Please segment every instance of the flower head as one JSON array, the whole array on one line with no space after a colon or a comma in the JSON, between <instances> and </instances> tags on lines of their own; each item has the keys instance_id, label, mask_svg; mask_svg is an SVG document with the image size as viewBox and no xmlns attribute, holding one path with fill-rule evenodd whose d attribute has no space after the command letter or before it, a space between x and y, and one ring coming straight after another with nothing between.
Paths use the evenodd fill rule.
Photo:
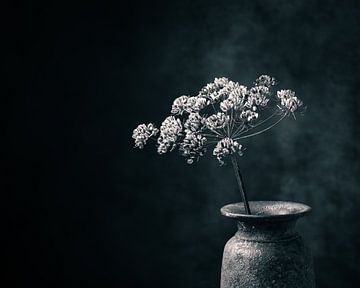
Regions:
<instances>
[{"instance_id":1,"label":"flower head","mask_svg":"<svg viewBox=\"0 0 360 288\"><path fill-rule=\"evenodd\" d=\"M208 84L201 89L198 96L203 97L209 99L212 103L216 102L222 98L223 94L224 93L220 92L222 88L226 87L229 83L230 82L228 78L222 77L220 78L216 78L213 82Z\"/></svg>"},{"instance_id":2,"label":"flower head","mask_svg":"<svg viewBox=\"0 0 360 288\"><path fill-rule=\"evenodd\" d=\"M259 116L260 115L256 112L252 110L245 110L241 112L240 117L242 119L246 122L250 122L257 119Z\"/></svg>"},{"instance_id":3,"label":"flower head","mask_svg":"<svg viewBox=\"0 0 360 288\"><path fill-rule=\"evenodd\" d=\"M237 110L241 110L243 108L247 92L247 88L245 86L241 85L235 85L231 88L233 89L228 89L229 95L227 98L220 103L220 108L223 112L227 112L231 109Z\"/></svg>"},{"instance_id":4,"label":"flower head","mask_svg":"<svg viewBox=\"0 0 360 288\"><path fill-rule=\"evenodd\" d=\"M275 78L267 75L262 75L255 80L255 85L258 86L265 86L269 88L272 86L273 86L277 83L276 82Z\"/></svg>"},{"instance_id":5,"label":"flower head","mask_svg":"<svg viewBox=\"0 0 360 288\"><path fill-rule=\"evenodd\" d=\"M194 113L190 113L187 119L184 124L185 130L188 131L196 132L200 131L203 125L204 119L198 112L192 112Z\"/></svg>"},{"instance_id":6,"label":"flower head","mask_svg":"<svg viewBox=\"0 0 360 288\"><path fill-rule=\"evenodd\" d=\"M187 164L191 164L200 157L204 155L206 151L206 149L205 145L207 141L206 137L200 134L192 132L193 131L188 131L186 134L184 139L180 146L179 150L183 156L187 158Z\"/></svg>"},{"instance_id":7,"label":"flower head","mask_svg":"<svg viewBox=\"0 0 360 288\"><path fill-rule=\"evenodd\" d=\"M189 97L186 102L184 110L189 113L198 112L204 108L209 104L209 102L206 98L202 97L194 96L196 97Z\"/></svg>"},{"instance_id":8,"label":"flower head","mask_svg":"<svg viewBox=\"0 0 360 288\"><path fill-rule=\"evenodd\" d=\"M283 108L284 109L293 113L300 107L303 105L302 101L295 96L295 92L291 90L281 90L277 92L277 96L280 100L280 103Z\"/></svg>"},{"instance_id":9,"label":"flower head","mask_svg":"<svg viewBox=\"0 0 360 288\"><path fill-rule=\"evenodd\" d=\"M267 75L262 75L254 81L254 87L247 87L224 77L215 78L213 82L203 87L196 96L180 96L173 101L171 109L172 116L167 117L161 125L157 149L160 155L178 147L182 155L186 158L188 163L192 163L205 153L206 149L205 144L209 146L214 144L213 153L222 165L226 157L234 153L242 154L242 146L238 143L241 139L248 138L261 134L278 124L288 115L292 113L295 119L295 113L303 104L291 90L281 90L274 94L272 89L275 84L275 79ZM149 138L158 134L159 130L152 124L141 124L132 132L136 147L143 148Z\"/></svg>"},{"instance_id":10,"label":"flower head","mask_svg":"<svg viewBox=\"0 0 360 288\"><path fill-rule=\"evenodd\" d=\"M171 113L176 115L178 114L182 115L185 110L186 104L189 97L184 95L185 96L181 96L175 99L172 105L171 112Z\"/></svg>"},{"instance_id":11,"label":"flower head","mask_svg":"<svg viewBox=\"0 0 360 288\"><path fill-rule=\"evenodd\" d=\"M232 139L227 137L219 141L213 151L213 155L216 156L221 165L224 164L224 158L225 158L230 155L236 153L240 153L238 154L242 155L242 150L241 152L242 145L241 145L236 141Z\"/></svg>"},{"instance_id":12,"label":"flower head","mask_svg":"<svg viewBox=\"0 0 360 288\"><path fill-rule=\"evenodd\" d=\"M163 122L160 128L160 135L157 141L158 145L159 143L158 149L158 153L161 154L166 153L170 147L170 151L174 149L176 146L176 142L182 131L182 125L180 119L175 118L174 116L168 116Z\"/></svg>"},{"instance_id":13,"label":"flower head","mask_svg":"<svg viewBox=\"0 0 360 288\"><path fill-rule=\"evenodd\" d=\"M224 128L229 122L230 118L230 116L222 112L218 112L217 114L214 114L205 119L205 123L206 127L213 130L218 129Z\"/></svg>"},{"instance_id":14,"label":"flower head","mask_svg":"<svg viewBox=\"0 0 360 288\"><path fill-rule=\"evenodd\" d=\"M252 87L249 91L246 107L251 108L252 108L253 105L265 107L268 104L269 100L268 96L270 95L270 91L268 87L264 86L254 86L256 87Z\"/></svg>"},{"instance_id":15,"label":"flower head","mask_svg":"<svg viewBox=\"0 0 360 288\"><path fill-rule=\"evenodd\" d=\"M138 149L143 149L144 146L149 138L153 136L156 136L159 131L155 126L154 124L150 123L148 124L141 124L137 126L138 127L133 130L133 134L132 137L135 141L135 147L140 148Z\"/></svg>"}]
</instances>

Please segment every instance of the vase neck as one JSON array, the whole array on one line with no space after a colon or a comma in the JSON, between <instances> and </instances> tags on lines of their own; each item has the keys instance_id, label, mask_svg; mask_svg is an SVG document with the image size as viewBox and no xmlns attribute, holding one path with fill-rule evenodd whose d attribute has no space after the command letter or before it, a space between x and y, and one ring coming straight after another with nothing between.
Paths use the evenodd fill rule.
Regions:
<instances>
[{"instance_id":1,"label":"vase neck","mask_svg":"<svg viewBox=\"0 0 360 288\"><path fill-rule=\"evenodd\" d=\"M264 242L281 241L299 237L295 231L295 226L298 219L303 216L311 210L311 208L305 204L293 202L275 201L249 201L252 214L247 214L242 203L234 203L226 205L221 208L221 213L225 216L236 220L238 224L238 230L235 236L242 239L252 241Z\"/></svg>"},{"instance_id":2,"label":"vase neck","mask_svg":"<svg viewBox=\"0 0 360 288\"><path fill-rule=\"evenodd\" d=\"M238 220L237 223L238 230L235 235L235 236L247 241L266 242L289 240L298 237L298 235L295 230L296 220L298 219L290 219L279 221L266 221L264 218L260 221L244 221Z\"/></svg>"}]
</instances>

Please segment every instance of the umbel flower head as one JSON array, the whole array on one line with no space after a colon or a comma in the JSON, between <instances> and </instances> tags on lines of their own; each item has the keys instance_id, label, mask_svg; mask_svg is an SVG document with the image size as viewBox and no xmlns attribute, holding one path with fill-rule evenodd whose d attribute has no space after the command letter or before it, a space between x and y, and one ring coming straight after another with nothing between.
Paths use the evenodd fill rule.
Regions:
<instances>
[{"instance_id":1,"label":"umbel flower head","mask_svg":"<svg viewBox=\"0 0 360 288\"><path fill-rule=\"evenodd\" d=\"M242 145L240 145L237 141L230 138L224 138L217 143L213 151L213 155L217 157L218 161L222 164L224 163L223 159L230 155L234 153L238 153L242 155L241 149Z\"/></svg>"},{"instance_id":2,"label":"umbel flower head","mask_svg":"<svg viewBox=\"0 0 360 288\"><path fill-rule=\"evenodd\" d=\"M140 124L137 128L133 130L133 134L132 137L135 141L135 147L142 149L147 142L148 139L153 136L156 136L159 130L151 123L147 124Z\"/></svg>"},{"instance_id":3,"label":"umbel flower head","mask_svg":"<svg viewBox=\"0 0 360 288\"><path fill-rule=\"evenodd\" d=\"M140 124L133 132L133 137L135 141L135 147L142 149L149 139L158 135L157 141L157 150L160 155L178 148L181 155L186 158L187 163L191 164L198 160L210 148L221 165L231 155L243 155L241 140L258 135L268 130L290 115L294 116L303 105L302 101L296 96L294 91L286 90L273 91L277 81L272 77L267 75L261 75L254 82L251 88L223 77L217 79L201 88L196 96L181 96L175 99L170 110L171 114L162 123L159 130L152 124Z\"/></svg>"}]
</instances>

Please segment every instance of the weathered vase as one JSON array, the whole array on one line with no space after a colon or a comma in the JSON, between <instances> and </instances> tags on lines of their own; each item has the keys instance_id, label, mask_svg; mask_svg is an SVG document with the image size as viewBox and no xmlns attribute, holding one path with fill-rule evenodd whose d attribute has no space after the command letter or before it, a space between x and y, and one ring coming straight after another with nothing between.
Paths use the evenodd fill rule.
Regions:
<instances>
[{"instance_id":1,"label":"weathered vase","mask_svg":"<svg viewBox=\"0 0 360 288\"><path fill-rule=\"evenodd\" d=\"M301 237L295 230L295 225L298 219L312 209L308 206L300 203L276 201L255 201L250 203L251 215L246 214L242 203L229 204L221 208L221 213L226 216L237 220L238 230L232 238L225 245L223 256L221 276L221 288L311 288L315 287L314 275L311 254L309 249L305 246Z\"/></svg>"}]
</instances>

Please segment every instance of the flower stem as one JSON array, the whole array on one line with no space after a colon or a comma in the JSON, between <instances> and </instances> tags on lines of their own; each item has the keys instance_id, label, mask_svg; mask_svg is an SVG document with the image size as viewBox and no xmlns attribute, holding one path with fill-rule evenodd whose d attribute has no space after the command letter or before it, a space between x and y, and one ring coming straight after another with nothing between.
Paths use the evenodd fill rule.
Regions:
<instances>
[{"instance_id":1,"label":"flower stem","mask_svg":"<svg viewBox=\"0 0 360 288\"><path fill-rule=\"evenodd\" d=\"M235 156L233 155L232 154L231 159L232 163L235 174L238 184L241 194L244 206L246 213L250 215L251 213L249 205L247 198L246 192L243 179Z\"/></svg>"},{"instance_id":2,"label":"flower stem","mask_svg":"<svg viewBox=\"0 0 360 288\"><path fill-rule=\"evenodd\" d=\"M276 125L285 118L288 114L284 114L281 118L271 125L264 129L255 133L250 134L238 137L237 137L233 140L236 140L252 137L262 133L270 129Z\"/></svg>"}]
</instances>

